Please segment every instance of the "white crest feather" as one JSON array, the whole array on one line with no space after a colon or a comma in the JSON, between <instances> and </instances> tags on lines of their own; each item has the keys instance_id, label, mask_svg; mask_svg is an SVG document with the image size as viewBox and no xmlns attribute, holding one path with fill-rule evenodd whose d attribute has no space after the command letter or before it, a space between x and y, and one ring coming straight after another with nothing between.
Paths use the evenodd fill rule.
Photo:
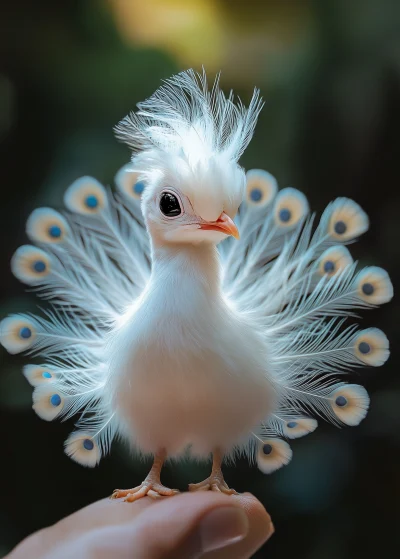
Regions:
<instances>
[{"instance_id":1,"label":"white crest feather","mask_svg":"<svg viewBox=\"0 0 400 559\"><path fill-rule=\"evenodd\" d=\"M256 89L248 109L239 101L235 105L232 91L227 98L219 87L219 74L209 91L205 71L201 74L188 70L170 78L147 100L138 104L138 111L127 116L116 126L116 134L118 138L128 144L133 151L157 148L170 154L184 155L191 163L219 154L229 160L237 161L247 146L252 137L259 113L263 104Z\"/></svg>"}]
</instances>

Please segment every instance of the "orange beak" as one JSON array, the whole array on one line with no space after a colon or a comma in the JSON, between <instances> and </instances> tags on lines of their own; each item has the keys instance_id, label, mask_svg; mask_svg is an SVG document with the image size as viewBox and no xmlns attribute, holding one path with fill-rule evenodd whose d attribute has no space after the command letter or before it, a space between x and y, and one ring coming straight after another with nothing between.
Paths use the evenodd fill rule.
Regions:
<instances>
[{"instance_id":1,"label":"orange beak","mask_svg":"<svg viewBox=\"0 0 400 559\"><path fill-rule=\"evenodd\" d=\"M205 230L212 230L222 232L228 235L232 236L236 239L240 238L239 232L235 224L231 218L224 212L222 212L217 221L213 222L208 222L200 224L200 229Z\"/></svg>"}]
</instances>

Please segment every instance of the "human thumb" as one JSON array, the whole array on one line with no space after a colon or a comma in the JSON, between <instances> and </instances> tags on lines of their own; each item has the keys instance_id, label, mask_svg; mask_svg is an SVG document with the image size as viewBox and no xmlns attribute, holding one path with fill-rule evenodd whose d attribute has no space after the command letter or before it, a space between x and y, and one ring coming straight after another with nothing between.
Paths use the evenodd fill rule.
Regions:
<instances>
[{"instance_id":1,"label":"human thumb","mask_svg":"<svg viewBox=\"0 0 400 559\"><path fill-rule=\"evenodd\" d=\"M136 518L123 524L95 529L79 538L68 550L68 558L74 555L86 559L97 558L130 559L134 557L140 559L193 559L203 557L218 559L232 558L243 559L250 557L273 532L273 527L269 516L259 502L252 495L229 496L207 492L203 493L186 494L164 499L149 507ZM55 559L64 558L61 552Z\"/></svg>"}]
</instances>

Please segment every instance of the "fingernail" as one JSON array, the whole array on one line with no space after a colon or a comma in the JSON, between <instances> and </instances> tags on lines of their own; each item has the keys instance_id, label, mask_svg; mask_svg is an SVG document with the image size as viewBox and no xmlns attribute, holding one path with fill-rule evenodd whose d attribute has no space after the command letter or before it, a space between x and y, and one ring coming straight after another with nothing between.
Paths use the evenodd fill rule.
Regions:
<instances>
[{"instance_id":1,"label":"fingernail","mask_svg":"<svg viewBox=\"0 0 400 559\"><path fill-rule=\"evenodd\" d=\"M249 527L248 519L246 513L241 508L225 506L210 511L201 521L199 527L199 531L203 553L219 549L231 545L244 539L248 533Z\"/></svg>"}]
</instances>

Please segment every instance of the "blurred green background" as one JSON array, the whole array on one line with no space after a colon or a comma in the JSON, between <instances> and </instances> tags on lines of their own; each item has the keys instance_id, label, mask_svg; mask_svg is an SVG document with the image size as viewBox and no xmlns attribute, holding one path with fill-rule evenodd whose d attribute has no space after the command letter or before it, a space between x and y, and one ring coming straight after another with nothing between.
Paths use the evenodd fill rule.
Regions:
<instances>
[{"instance_id":1,"label":"blurred green background","mask_svg":"<svg viewBox=\"0 0 400 559\"><path fill-rule=\"evenodd\" d=\"M36 1L2 2L0 25L1 274L0 316L12 311L34 309L36 301L11 274L8 263L17 246L25 242L24 225L28 214L40 204L60 207L65 186L82 174L91 174L110 185L117 169L130 158L127 149L115 141L111 127L141 100L150 95L162 80L178 70L203 65L211 73L222 69L222 86L234 89L247 102L255 85L259 86L266 101L254 139L241 161L246 168L261 167L275 174L281 186L295 185L306 193L313 208L319 213L333 197L344 195L355 198L371 216L372 228L351 251L362 264L372 263L388 268L395 285L399 276L400 58L400 2L396 0L161 0L100 0ZM309 559L397 557L399 543L400 459L400 404L398 303L391 304L364 316L363 325L381 327L389 336L394 354L384 368L355 374L371 393L372 403L368 418L357 428L340 430L324 424L309 437L295 441L293 463L270 477L242 462L225 470L228 483L240 491L250 490L263 502L273 517L277 534L256 557ZM26 535L111 492L113 488L137 485L147 473L148 464L133 461L121 446L95 470L83 469L63 455L63 441L71 430L71 422L50 424L38 420L31 409L31 390L21 373L22 357L11 357L1 349L0 398L1 458L0 471L0 557ZM181 488L208 475L209 466L183 464L165 468L164 482Z\"/></svg>"}]
</instances>

